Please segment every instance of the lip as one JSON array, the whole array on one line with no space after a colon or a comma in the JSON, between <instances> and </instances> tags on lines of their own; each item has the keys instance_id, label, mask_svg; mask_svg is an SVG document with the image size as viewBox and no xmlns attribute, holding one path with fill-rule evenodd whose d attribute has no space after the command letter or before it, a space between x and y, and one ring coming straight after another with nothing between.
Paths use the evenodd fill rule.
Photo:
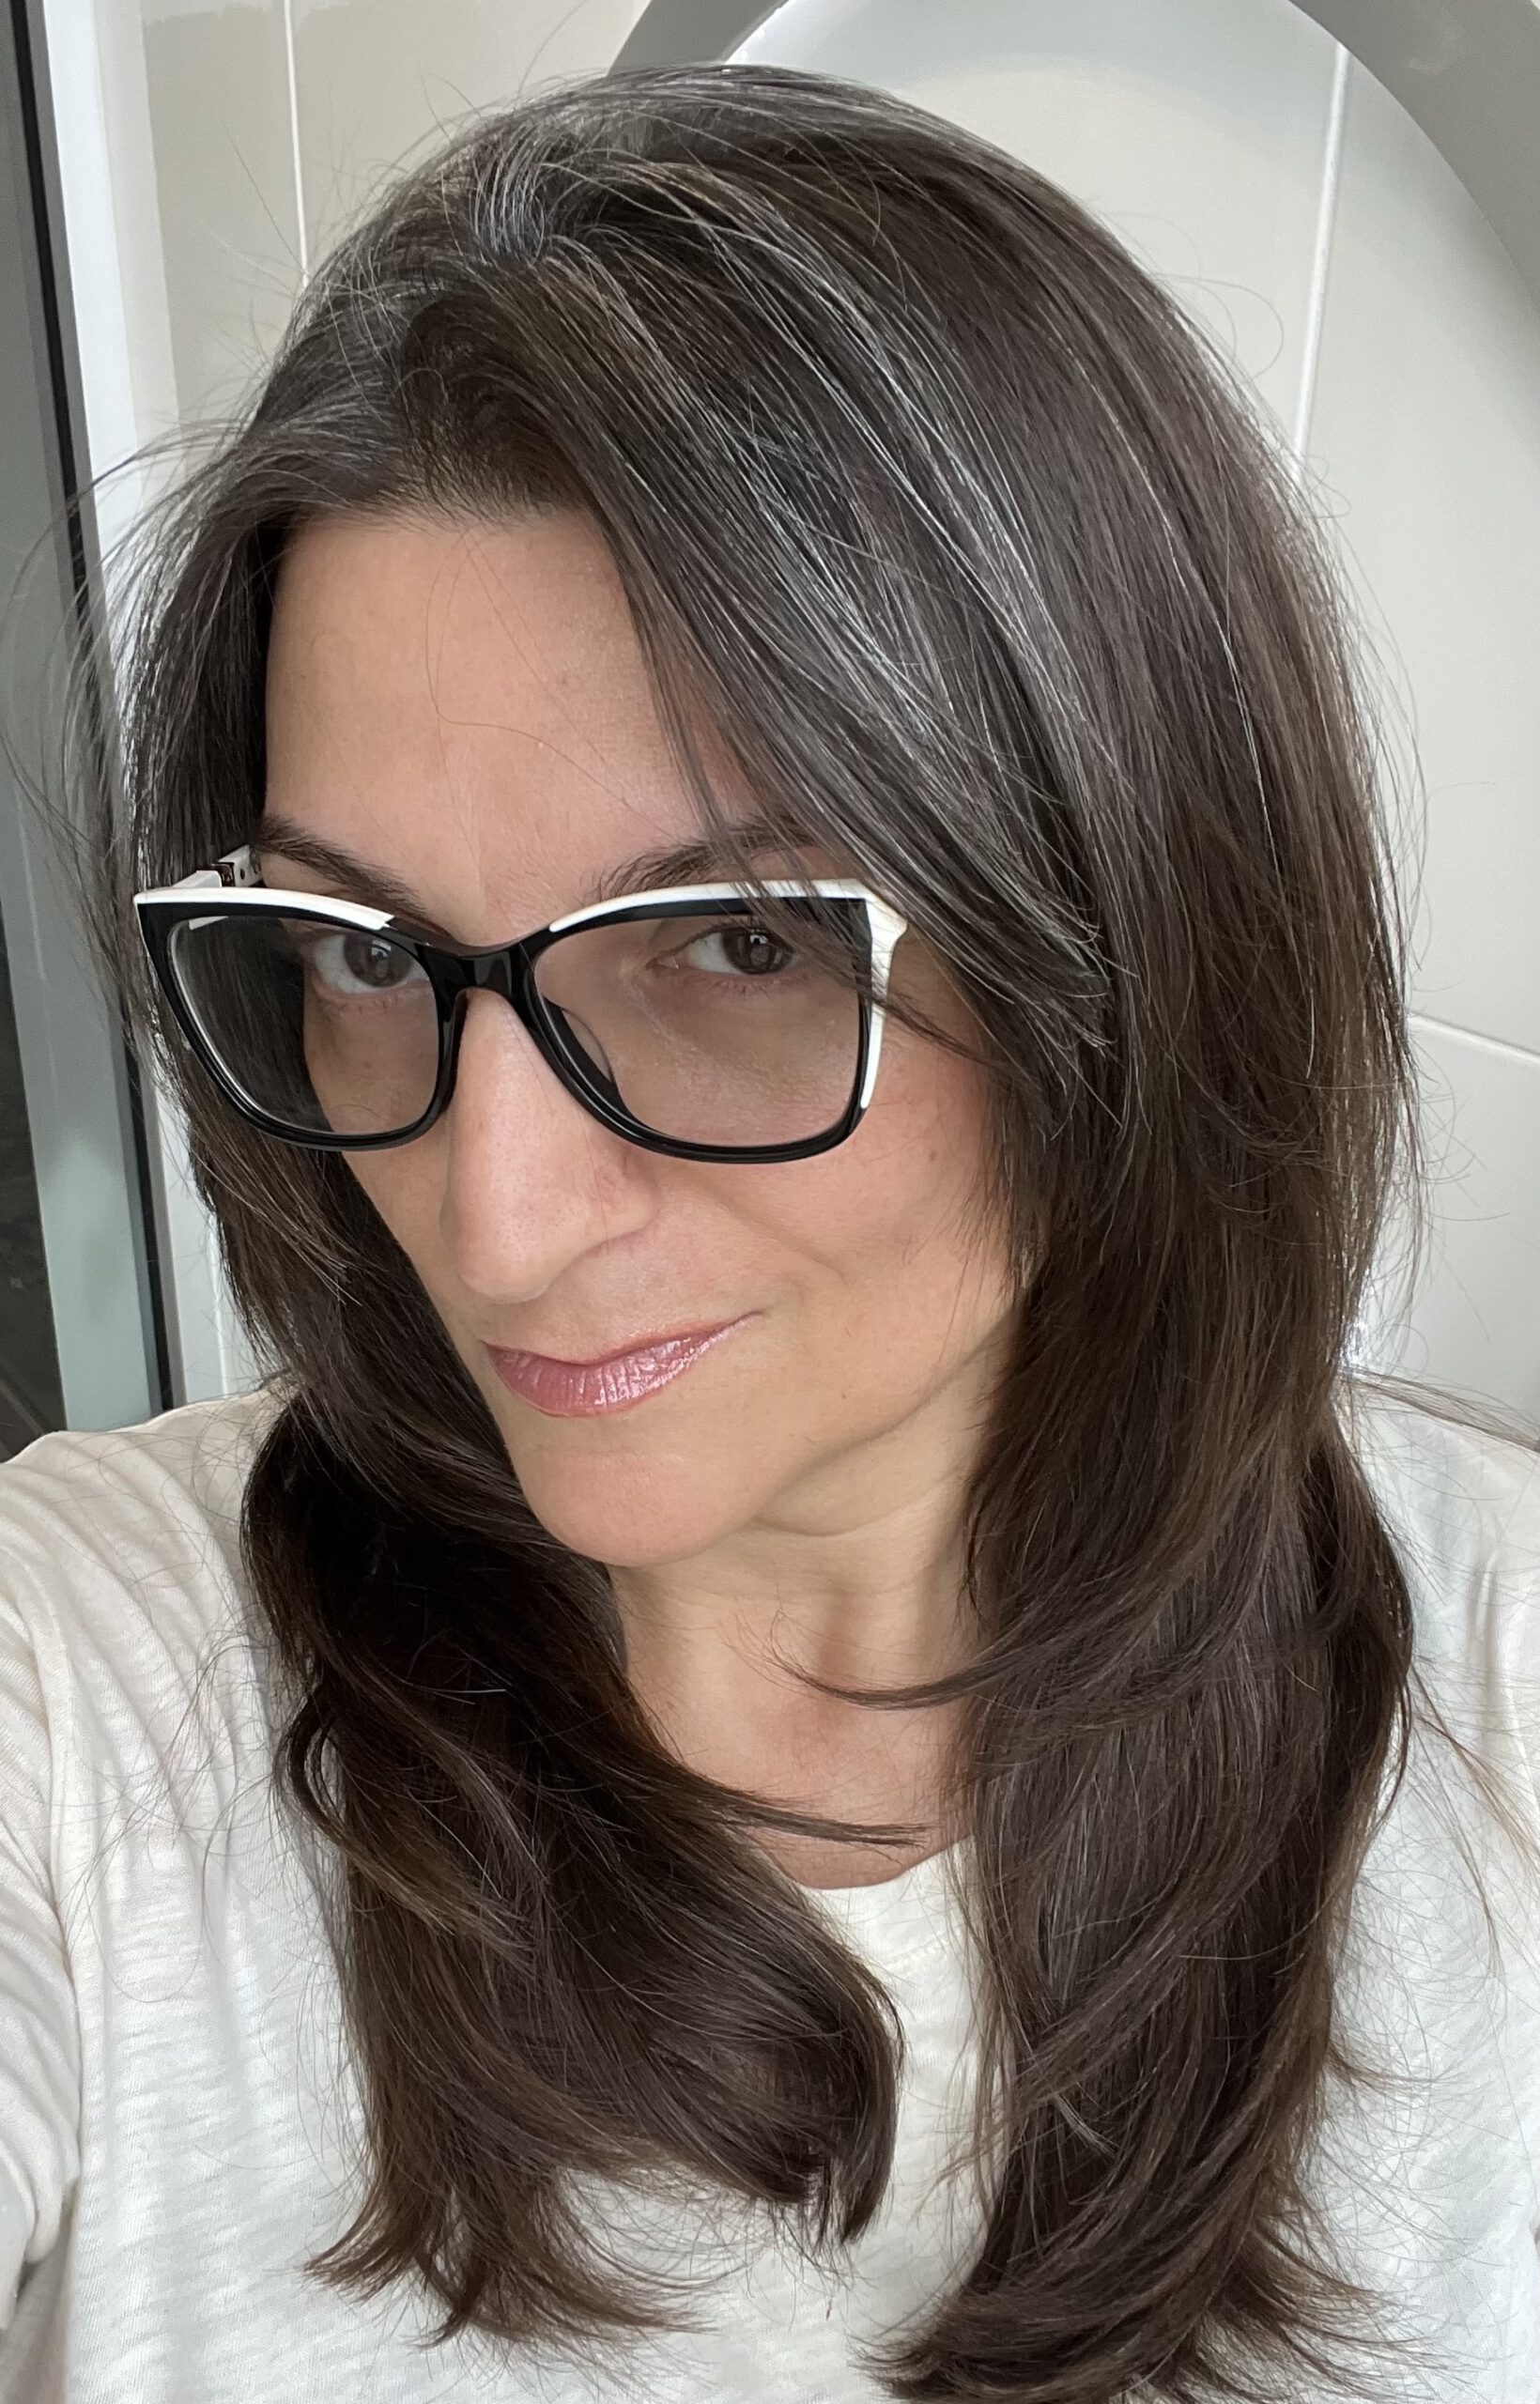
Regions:
<instances>
[{"instance_id":1,"label":"lip","mask_svg":"<svg viewBox=\"0 0 1540 2404\"><path fill-rule=\"evenodd\" d=\"M754 1313L715 1326L651 1338L639 1345L592 1362L572 1362L507 1348L486 1347L495 1370L509 1389L548 1416L562 1418L596 1416L630 1409L684 1375L702 1355L746 1323Z\"/></svg>"}]
</instances>

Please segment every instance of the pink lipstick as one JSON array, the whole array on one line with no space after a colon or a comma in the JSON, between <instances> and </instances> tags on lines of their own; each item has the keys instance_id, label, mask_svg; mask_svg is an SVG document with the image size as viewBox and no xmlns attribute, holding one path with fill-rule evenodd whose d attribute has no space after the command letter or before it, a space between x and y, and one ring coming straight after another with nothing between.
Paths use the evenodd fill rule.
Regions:
<instances>
[{"instance_id":1,"label":"pink lipstick","mask_svg":"<svg viewBox=\"0 0 1540 2404\"><path fill-rule=\"evenodd\" d=\"M699 1358L747 1321L743 1318L711 1329L654 1340L641 1347L594 1362L576 1363L520 1350L487 1347L495 1369L511 1390L547 1414L555 1417L595 1416L630 1408L681 1377Z\"/></svg>"}]
</instances>

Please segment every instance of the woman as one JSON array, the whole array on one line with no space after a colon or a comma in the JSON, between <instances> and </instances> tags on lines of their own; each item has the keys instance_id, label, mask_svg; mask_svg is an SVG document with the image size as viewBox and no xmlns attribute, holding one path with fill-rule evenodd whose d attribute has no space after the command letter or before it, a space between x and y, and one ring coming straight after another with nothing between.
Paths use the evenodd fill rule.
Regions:
<instances>
[{"instance_id":1,"label":"woman","mask_svg":"<svg viewBox=\"0 0 1540 2404\"><path fill-rule=\"evenodd\" d=\"M859 86L743 67L614 76L492 118L396 190L314 280L258 400L160 526L130 652L116 820L101 742L80 754L97 800L92 919L136 1029L175 1078L263 1383L112 1435L50 1435L0 1472L5 1697L0 1918L0 2393L31 2399L1027 2397L1533 2396L1540 2378L1540 1815L1536 1804L1540 1487L1532 1441L1348 1373L1345 1353L1413 1122L1399 923L1376 836L1371 724L1328 566L1240 391L1118 243L1048 182L951 126Z\"/></svg>"}]
</instances>

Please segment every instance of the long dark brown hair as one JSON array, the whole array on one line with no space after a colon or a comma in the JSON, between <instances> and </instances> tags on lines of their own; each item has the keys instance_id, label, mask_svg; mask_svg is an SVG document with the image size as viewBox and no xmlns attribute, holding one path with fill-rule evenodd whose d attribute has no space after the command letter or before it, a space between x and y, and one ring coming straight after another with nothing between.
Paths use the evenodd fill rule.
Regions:
<instances>
[{"instance_id":1,"label":"long dark brown hair","mask_svg":"<svg viewBox=\"0 0 1540 2404\"><path fill-rule=\"evenodd\" d=\"M611 547L669 730L707 825L727 833L698 737L706 722L765 807L892 898L972 1005L992 1077L991 1187L1020 1277L1014 1351L979 1447L965 1531L975 1657L953 1679L871 1701L962 1704L954 1791L980 1997L978 2244L924 2324L869 2358L896 2397L1263 2396L1292 2365L1373 2392L1372 2301L1333 2271L1311 2216L1304 2165L1334 2081L1361 2076L1332 2016L1332 1961L1363 1853L1404 1770L1414 1677L1408 1585L1350 1440L1350 1342L1392 1198L1420 1194L1400 918L1381 824L1368 684L1325 545L1237 375L1103 226L1046 178L963 131L872 89L762 66L615 73L488 117L388 194L313 279L255 401L160 515L117 663L126 709L79 747L95 804L90 917L136 1034L186 1105L197 1179L276 1409L249 1478L242 1539L254 1606L293 1680L274 1775L341 1866L336 1948L371 2147L364 2201L314 2272L367 2293L416 2273L444 2307L440 2330L516 2342L670 2326L657 2291L593 2250L576 2181L654 2173L757 2202L810 2254L846 2244L880 2207L893 2147L902 2032L878 1980L841 1947L755 1831L871 1837L698 1777L665 1749L632 1699L608 1573L554 1542L528 1507L486 1406L346 1161L268 1142L213 1098L150 991L127 902L250 836L264 799L264 645L285 540L319 512L583 510Z\"/></svg>"}]
</instances>

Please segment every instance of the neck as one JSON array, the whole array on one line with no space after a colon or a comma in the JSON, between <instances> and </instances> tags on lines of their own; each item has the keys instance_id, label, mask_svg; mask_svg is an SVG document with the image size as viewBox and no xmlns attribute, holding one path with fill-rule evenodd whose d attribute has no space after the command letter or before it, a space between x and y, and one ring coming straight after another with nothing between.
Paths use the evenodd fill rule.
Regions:
<instances>
[{"instance_id":1,"label":"neck","mask_svg":"<svg viewBox=\"0 0 1540 2404\"><path fill-rule=\"evenodd\" d=\"M855 1886L886 1879L950 1842L944 1799L960 1704L877 1709L823 1695L799 1683L797 1671L849 1687L898 1688L938 1678L968 1656L967 1616L962 1606L955 1481L947 1478L899 1503L855 1516L847 1485L843 1526L821 1526L810 1513L748 1533L723 1557L670 1564L667 1571L614 1572L631 1688L669 1753L700 1775L808 1814L914 1828L902 1851L763 1831L764 1848L804 1885Z\"/></svg>"}]
</instances>

